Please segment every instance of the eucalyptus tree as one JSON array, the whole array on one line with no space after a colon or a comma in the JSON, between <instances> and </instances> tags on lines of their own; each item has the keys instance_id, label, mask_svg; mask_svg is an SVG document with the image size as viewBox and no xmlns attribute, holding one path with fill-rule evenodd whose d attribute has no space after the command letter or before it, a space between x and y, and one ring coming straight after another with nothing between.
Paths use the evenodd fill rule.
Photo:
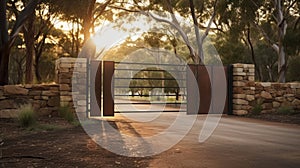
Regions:
<instances>
[{"instance_id":1,"label":"eucalyptus tree","mask_svg":"<svg viewBox=\"0 0 300 168\"><path fill-rule=\"evenodd\" d=\"M55 7L56 11L60 16L61 20L66 22L71 25L71 29L69 34L72 40L72 50L71 56L78 56L81 47L83 43L87 41L95 30L95 26L101 22L101 19L105 19L110 18L111 12L110 10L107 10L107 6L113 2L112 0L107 0L100 3L95 0L63 0L65 1L57 0L47 0ZM81 37L83 34L83 38Z\"/></svg>"},{"instance_id":2,"label":"eucalyptus tree","mask_svg":"<svg viewBox=\"0 0 300 168\"><path fill-rule=\"evenodd\" d=\"M0 85L4 85L8 84L8 67L10 55L10 52L16 38L20 32L26 21L31 17L34 12L36 7L40 1L41 0L31 0L23 9L17 16L15 16L16 19L12 29L9 32L8 28L8 24L12 21L7 19L7 0L0 0Z\"/></svg>"},{"instance_id":3,"label":"eucalyptus tree","mask_svg":"<svg viewBox=\"0 0 300 168\"><path fill-rule=\"evenodd\" d=\"M255 12L258 18L254 21L254 25L259 29L262 34L264 38L274 50L277 54L278 58L277 67L278 65L278 82L286 82L286 75L288 58L286 55L286 44L284 40L286 36L287 30L290 26L295 26L294 23L295 23L294 19L299 20L299 15L300 11L299 9L300 5L300 1L296 0L277 0L269 1L271 0L266 0L260 5L255 1L251 0L251 2L260 7L260 10ZM296 21L296 24L299 24L299 21ZM271 32L268 30L272 30Z\"/></svg>"},{"instance_id":4,"label":"eucalyptus tree","mask_svg":"<svg viewBox=\"0 0 300 168\"><path fill-rule=\"evenodd\" d=\"M277 63L278 82L285 82L285 76L287 69L288 55L289 51L285 51L290 48L289 45L293 45L290 41L286 40L288 30L292 30L291 28L295 27L295 24L299 24L299 5L300 1L296 0L264 0L262 1L246 0L237 1L233 0L220 1L220 6L217 11L217 21L216 25L226 34L229 33L231 38L239 37L243 43L248 45L251 52L251 57L252 61L256 66L256 71L259 79L262 79L260 68L262 65L259 64L259 55L255 53L258 44L262 41L267 44L277 53ZM263 65L268 69L269 73L274 73L269 65ZM297 30L293 30L294 34Z\"/></svg>"},{"instance_id":5,"label":"eucalyptus tree","mask_svg":"<svg viewBox=\"0 0 300 168\"><path fill-rule=\"evenodd\" d=\"M122 1L118 3L115 3L115 6L111 6L112 8L119 9L129 12L138 12L155 20L159 22L166 23L171 27L175 29L184 42L189 51L189 54L195 64L204 64L204 59L203 44L210 31L214 21L216 14L216 8L219 0L208 0L204 1L184 0L135 0L131 1L129 0L127 1ZM179 20L176 16L178 13L184 17L191 20L194 25L194 32L196 39L196 46L193 46L193 42L191 41ZM164 14L168 13L171 19L169 19L166 15L162 16L156 15L157 11ZM204 30L202 34L199 29L200 28Z\"/></svg>"}]
</instances>

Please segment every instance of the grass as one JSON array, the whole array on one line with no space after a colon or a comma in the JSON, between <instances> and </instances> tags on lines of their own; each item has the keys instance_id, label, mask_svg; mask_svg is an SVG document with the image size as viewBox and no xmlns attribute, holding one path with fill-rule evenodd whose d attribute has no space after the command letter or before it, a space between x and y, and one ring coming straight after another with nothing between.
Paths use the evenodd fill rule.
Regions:
<instances>
[{"instance_id":1,"label":"grass","mask_svg":"<svg viewBox=\"0 0 300 168\"><path fill-rule=\"evenodd\" d=\"M70 123L74 122L75 121L75 117L74 114L73 114L68 106L61 106L58 111L59 112L59 116L65 119L66 120Z\"/></svg>"},{"instance_id":2,"label":"grass","mask_svg":"<svg viewBox=\"0 0 300 168\"><path fill-rule=\"evenodd\" d=\"M263 107L262 109L262 105L258 104L256 104L253 108L251 114L254 115L260 115L262 111Z\"/></svg>"},{"instance_id":3,"label":"grass","mask_svg":"<svg viewBox=\"0 0 300 168\"><path fill-rule=\"evenodd\" d=\"M293 107L287 106L282 106L284 107L280 107L277 111L277 114L282 115L292 115L300 113L298 112L293 109Z\"/></svg>"},{"instance_id":4,"label":"grass","mask_svg":"<svg viewBox=\"0 0 300 168\"><path fill-rule=\"evenodd\" d=\"M27 128L28 131L52 131L57 130L62 128L60 127L55 125L45 124L38 124L28 127Z\"/></svg>"},{"instance_id":5,"label":"grass","mask_svg":"<svg viewBox=\"0 0 300 168\"><path fill-rule=\"evenodd\" d=\"M19 110L20 112L18 118L18 119L20 126L26 128L34 126L36 123L36 114L32 106L33 105L28 104L26 105L24 105L20 106Z\"/></svg>"},{"instance_id":6,"label":"grass","mask_svg":"<svg viewBox=\"0 0 300 168\"><path fill-rule=\"evenodd\" d=\"M263 109L262 105L263 101L262 99L258 99L256 102L256 105L255 103L251 112L251 115L260 115Z\"/></svg>"},{"instance_id":7,"label":"grass","mask_svg":"<svg viewBox=\"0 0 300 168\"><path fill-rule=\"evenodd\" d=\"M76 119L73 112L71 111L70 107L66 106L61 106L58 111L59 115L59 116L63 118L71 124L75 126L80 126L80 122L77 120Z\"/></svg>"}]
</instances>

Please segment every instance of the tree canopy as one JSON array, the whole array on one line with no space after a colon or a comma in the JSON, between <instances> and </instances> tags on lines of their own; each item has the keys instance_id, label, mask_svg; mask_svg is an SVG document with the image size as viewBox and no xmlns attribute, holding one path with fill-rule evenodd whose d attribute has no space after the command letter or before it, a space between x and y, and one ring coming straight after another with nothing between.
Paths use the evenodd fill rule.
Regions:
<instances>
[{"instance_id":1,"label":"tree canopy","mask_svg":"<svg viewBox=\"0 0 300 168\"><path fill-rule=\"evenodd\" d=\"M121 31L138 32L138 28L128 29L124 28L123 25L134 23L138 20L137 14L142 15L151 20L157 22L146 32L142 32L139 36L134 38L130 37L112 48L105 53L104 59L120 60L127 55L141 48L152 50L157 48L171 52L177 57L182 59L189 63L200 64L212 64L214 56L218 54L208 46L208 42L214 45L224 64L241 63L255 63L257 80L264 81L276 81L280 82L291 81L299 81L299 74L297 69L300 65L300 14L300 0L264 0L260 1L248 0L161 0L75 0L0 0L0 85L20 83L38 83L52 81L54 76L54 61L60 57L77 57L84 43L100 29L109 23L114 23ZM191 27L185 23L191 23Z\"/></svg>"}]
</instances>

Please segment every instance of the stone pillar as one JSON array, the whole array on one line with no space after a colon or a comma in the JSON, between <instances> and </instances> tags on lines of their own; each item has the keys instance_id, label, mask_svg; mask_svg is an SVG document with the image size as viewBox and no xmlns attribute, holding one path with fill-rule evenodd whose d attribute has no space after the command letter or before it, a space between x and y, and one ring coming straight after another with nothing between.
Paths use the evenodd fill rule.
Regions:
<instances>
[{"instance_id":1,"label":"stone pillar","mask_svg":"<svg viewBox=\"0 0 300 168\"><path fill-rule=\"evenodd\" d=\"M233 64L233 110L233 114L238 115L245 115L249 113L252 109L252 107L249 103L255 99L255 68L253 64Z\"/></svg>"},{"instance_id":2,"label":"stone pillar","mask_svg":"<svg viewBox=\"0 0 300 168\"><path fill-rule=\"evenodd\" d=\"M60 105L63 106L67 106L71 107L75 112L75 107L77 113L80 112L85 114L86 112L86 80L87 75L86 68L87 63L85 58L61 58L56 61L56 72L57 74L56 81L59 85L60 97Z\"/></svg>"}]
</instances>

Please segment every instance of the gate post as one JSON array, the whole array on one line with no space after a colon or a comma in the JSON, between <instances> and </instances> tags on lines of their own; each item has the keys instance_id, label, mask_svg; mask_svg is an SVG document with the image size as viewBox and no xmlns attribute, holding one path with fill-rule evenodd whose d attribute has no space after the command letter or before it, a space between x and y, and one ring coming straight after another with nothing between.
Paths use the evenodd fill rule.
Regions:
<instances>
[{"instance_id":1,"label":"gate post","mask_svg":"<svg viewBox=\"0 0 300 168\"><path fill-rule=\"evenodd\" d=\"M115 66L113 61L104 61L103 64L103 116L114 116L114 81L113 77L114 71L114 66Z\"/></svg>"},{"instance_id":2,"label":"gate post","mask_svg":"<svg viewBox=\"0 0 300 168\"><path fill-rule=\"evenodd\" d=\"M94 61L94 60L90 62L90 80L89 78L90 84L90 116L93 117L101 116L101 82L102 66L101 61Z\"/></svg>"}]
</instances>

